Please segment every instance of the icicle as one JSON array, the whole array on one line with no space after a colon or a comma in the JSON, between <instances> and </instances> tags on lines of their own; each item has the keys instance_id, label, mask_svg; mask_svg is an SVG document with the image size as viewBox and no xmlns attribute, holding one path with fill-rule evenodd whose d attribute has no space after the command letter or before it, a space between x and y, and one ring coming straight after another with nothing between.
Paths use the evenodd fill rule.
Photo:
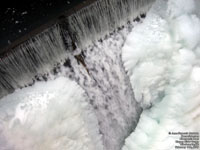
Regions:
<instances>
[{"instance_id":1,"label":"icicle","mask_svg":"<svg viewBox=\"0 0 200 150\"><path fill-rule=\"evenodd\" d=\"M147 11L151 4L155 0L101 0L94 3L87 7L82 9L76 13L65 19L66 24L61 23L60 25L56 25L50 28L17 47L9 54L4 58L0 60L0 97L12 91L17 88L24 87L27 83L32 82L34 76L38 74L43 74L49 71L53 66L56 62L60 62L65 57L66 53L66 49L70 50L74 50L77 46L82 48L86 48L87 46L109 34L111 32L130 21L140 14Z\"/></svg>"},{"instance_id":2,"label":"icicle","mask_svg":"<svg viewBox=\"0 0 200 150\"><path fill-rule=\"evenodd\" d=\"M15 48L9 55L4 58L0 60L0 78L1 76L0 85L0 95L3 95L15 89L16 88L22 87L26 84L32 81L33 78L38 74L42 74L49 71L57 61L59 61L63 59L66 51L64 47L62 39L60 35L60 30L59 26L56 25L36 36L24 43Z\"/></svg>"},{"instance_id":3,"label":"icicle","mask_svg":"<svg viewBox=\"0 0 200 150\"><path fill-rule=\"evenodd\" d=\"M79 47L84 48L103 37L118 28L125 24L129 21L131 21L135 18L142 13L147 12L147 11L151 5L154 0L100 0L70 16L70 17L66 19L69 24L69 30L73 38L77 43Z\"/></svg>"}]
</instances>

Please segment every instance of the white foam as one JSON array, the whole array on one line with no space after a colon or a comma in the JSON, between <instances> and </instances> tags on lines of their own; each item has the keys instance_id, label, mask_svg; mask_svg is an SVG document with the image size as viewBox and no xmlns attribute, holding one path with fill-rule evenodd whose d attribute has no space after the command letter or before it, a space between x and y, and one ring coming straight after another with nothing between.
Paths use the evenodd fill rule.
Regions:
<instances>
[{"instance_id":1,"label":"white foam","mask_svg":"<svg viewBox=\"0 0 200 150\"><path fill-rule=\"evenodd\" d=\"M125 67L128 72L136 99L144 109L138 124L135 130L126 140L123 150L159 150L163 149L168 150L173 150L176 144L174 140L179 140L168 135L168 132L193 132L200 132L200 66L198 58L199 58L200 40L200 20L197 14L196 15L195 1L191 0L187 1L183 0L171 0L167 1L163 0L157 0L147 15L147 17L143 24L134 28L128 37L126 42L122 50L122 57Z\"/></svg>"},{"instance_id":2,"label":"white foam","mask_svg":"<svg viewBox=\"0 0 200 150\"><path fill-rule=\"evenodd\" d=\"M53 150L57 149L62 150L66 149L71 150L102 150L103 148L101 141L101 136L99 133L99 129L97 120L90 105L86 101L87 97L84 92L75 82L63 77L60 77L52 81L36 83L33 87L29 87L18 91L1 99L0 104L0 149L5 150L9 149L16 150Z\"/></svg>"}]
</instances>

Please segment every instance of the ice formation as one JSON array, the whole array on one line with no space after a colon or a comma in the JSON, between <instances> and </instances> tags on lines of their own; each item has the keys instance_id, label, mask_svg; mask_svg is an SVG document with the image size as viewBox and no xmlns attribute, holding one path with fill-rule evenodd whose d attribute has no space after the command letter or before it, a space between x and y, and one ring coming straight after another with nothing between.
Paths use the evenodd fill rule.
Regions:
<instances>
[{"instance_id":1,"label":"ice formation","mask_svg":"<svg viewBox=\"0 0 200 150\"><path fill-rule=\"evenodd\" d=\"M83 88L86 93L88 97L88 101L94 109L96 115L99 123L99 129L102 135L102 139L105 150L120 150L124 143L124 140L135 128L141 113L141 108L138 104L134 99L134 95L132 89L129 78L125 72L121 58L121 49L127 35L132 27L137 23L134 24L126 25L123 29L117 32L113 33L107 38L92 45L86 49L76 49L73 53L69 52L67 55L68 57L68 61L71 67L60 67L59 74L67 77L75 81ZM77 60L74 56L78 56L82 56L84 64Z\"/></svg>"},{"instance_id":2,"label":"ice formation","mask_svg":"<svg viewBox=\"0 0 200 150\"><path fill-rule=\"evenodd\" d=\"M200 48L200 21L198 12L198 2L193 0L157 0L149 12L145 21L140 25L134 28L132 32L130 33L122 50L122 58L126 69L130 78L134 93L136 99L144 109L137 126L135 130L126 140L123 150L171 150L175 149L177 137L173 137L168 134L170 132L200 132Z\"/></svg>"},{"instance_id":3,"label":"ice formation","mask_svg":"<svg viewBox=\"0 0 200 150\"><path fill-rule=\"evenodd\" d=\"M101 136L99 133L98 123L91 106L86 101L87 97L83 90L75 82L63 77L60 77L52 81L36 83L33 87L29 87L21 90L17 90L16 92L5 97L0 102L0 149L3 150L74 150L102 150Z\"/></svg>"}]
</instances>

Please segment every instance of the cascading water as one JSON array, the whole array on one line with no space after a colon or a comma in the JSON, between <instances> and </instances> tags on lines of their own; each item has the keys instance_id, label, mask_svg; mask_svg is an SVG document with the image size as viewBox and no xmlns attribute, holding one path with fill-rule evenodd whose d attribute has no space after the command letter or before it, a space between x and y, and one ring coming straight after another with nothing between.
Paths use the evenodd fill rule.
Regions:
<instances>
[{"instance_id":1,"label":"cascading water","mask_svg":"<svg viewBox=\"0 0 200 150\"><path fill-rule=\"evenodd\" d=\"M100 131L103 136L103 142L107 149L112 150L116 150L120 148L123 143L124 138L132 131L137 123L139 114L141 110L137 103L133 100L134 96L131 88L129 80L122 66L121 58L121 52L120 50L125 40L125 36L128 32L126 28L122 31L114 34L109 38L97 43L93 46L91 46L87 49L77 54L76 55L77 51L68 54L69 57L68 60L72 64L72 68L61 68L60 74L66 75L70 78L78 82L81 87L85 90L89 98L89 102L93 107L99 121Z\"/></svg>"},{"instance_id":2,"label":"cascading water","mask_svg":"<svg viewBox=\"0 0 200 150\"><path fill-rule=\"evenodd\" d=\"M34 76L38 75L39 74L43 74L47 72L52 68L55 63L61 60L66 56L64 55L66 51L63 44L62 39L60 35L60 29L58 26L54 26L40 34L17 47L8 54L7 55L9 56L4 56L4 58L1 58L0 63L0 78L1 76L0 85L0 96L2 96L9 93L15 89L18 88L23 87L28 84L34 82Z\"/></svg>"},{"instance_id":3,"label":"cascading water","mask_svg":"<svg viewBox=\"0 0 200 150\"><path fill-rule=\"evenodd\" d=\"M0 82L0 96L7 94L17 88L23 87L27 84L33 82L33 77L38 74L44 74L48 72L51 68L53 64L59 63L63 60L65 52L72 49L77 46L82 49L87 47L90 44L104 37L116 29L129 21L131 21L137 16L147 11L151 5L152 1L146 0L137 1L127 0L120 0L114 1L101 0L77 12L77 13L62 20L60 24L54 26L13 49L8 55L1 58L0 65L0 76L2 80ZM100 16L103 19L99 19ZM26 77L26 72L28 74ZM112 23L109 22L112 20ZM21 77L21 79L17 78Z\"/></svg>"},{"instance_id":4,"label":"cascading water","mask_svg":"<svg viewBox=\"0 0 200 150\"><path fill-rule=\"evenodd\" d=\"M151 5L155 0L99 0L94 3L86 8L84 8L76 13L67 18L67 20L69 27L69 31L73 40L75 40L79 46L80 47L86 47L97 40L98 40L112 32L118 28L121 27L131 21L138 16L143 13L147 12L147 11Z\"/></svg>"},{"instance_id":5,"label":"cascading water","mask_svg":"<svg viewBox=\"0 0 200 150\"><path fill-rule=\"evenodd\" d=\"M67 18L63 19L59 25L56 25L17 47L1 59L0 64L0 97L4 96L2 104L3 108L0 111L3 116L0 121L0 130L3 135L0 139L5 140L13 139L14 143L7 141L7 145L3 145L5 149L10 146L14 149L26 148L31 149L31 144L37 143L33 149L42 149L46 148L57 149L73 148L78 149L101 149L101 142L94 148L90 141L91 139L95 144L102 135L102 144L105 150L118 150L122 147L124 140L134 129L138 121L141 109L134 99L134 94L131 87L129 79L124 70L121 59L121 49L125 41L126 36L134 24L130 25L135 17L147 11L153 1L145 0L140 1L124 0L119 0L115 1L101 0ZM62 128L57 133L45 130L51 134L50 139L45 139L49 136L40 137L41 141L31 141L32 138L38 138L37 134L41 132L43 127L32 130L26 134L22 131L23 127L28 128L31 123L38 125L28 118L37 118L38 113L43 110L31 111L37 109L38 105L32 104L32 98L26 93L23 98L17 95L28 90L34 90L38 86L43 86L42 91L49 86L56 86L56 84L50 85L49 80L54 80L61 76L76 81L86 93L87 97L84 101L89 105L91 105L96 118L98 121L98 125L91 126L87 126L89 120L84 120L86 126L80 127L76 127L81 136L87 136L81 131L96 127L95 133L91 136L85 141L78 137L74 138L70 133L62 131ZM55 121L54 125L50 123L43 124L51 130L52 126L59 126L59 122L54 111L59 110L61 106L50 107L51 101L61 101L65 105L69 105L64 101L69 101L70 97L65 95L67 98L47 96L46 100L49 101L45 109L46 115L39 117L39 120L54 115ZM30 109L27 114L21 107L22 113L19 115L28 116L21 120L16 118L18 107L25 104L19 100L24 99L29 105L29 99L31 104ZM21 141L25 135L28 139L25 145L18 145L18 140L14 138L16 134ZM40 100L46 97L42 92L34 93L36 99L42 95ZM61 118L63 124L68 123L67 116L62 116L62 114L58 114ZM66 83L66 91L71 90L70 85L67 81L62 81ZM48 142L56 139L58 143L54 143L48 146ZM5 96L13 91L18 88L18 92ZM38 83L39 81L47 81L47 85ZM9 98L17 101L9 103ZM12 128L17 133L13 136ZM57 91L62 90L62 85ZM63 130L70 130L65 127ZM29 86L33 86L33 89L31 87L23 88ZM7 108L11 106L11 111ZM81 147L86 143L86 147ZM68 142L72 139L73 143ZM75 130L72 124L71 128ZM8 124L10 128L6 128ZM93 138L96 134L97 138ZM55 138L63 136L63 138ZM9 104L4 104L8 101ZM65 108L70 110L70 107Z\"/></svg>"}]
</instances>

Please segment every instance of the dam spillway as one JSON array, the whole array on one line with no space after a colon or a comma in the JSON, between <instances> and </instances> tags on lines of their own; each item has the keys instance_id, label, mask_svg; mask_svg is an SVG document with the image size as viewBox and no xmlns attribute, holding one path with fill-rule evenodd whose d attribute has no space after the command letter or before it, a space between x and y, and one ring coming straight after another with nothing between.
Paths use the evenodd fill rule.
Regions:
<instances>
[{"instance_id":1,"label":"dam spillway","mask_svg":"<svg viewBox=\"0 0 200 150\"><path fill-rule=\"evenodd\" d=\"M103 147L104 149L115 150L120 149L124 143L124 139L133 131L137 123L141 109L138 104L134 101L134 94L123 66L121 59L121 48L126 38L126 34L130 31L133 26L132 21L138 17L144 19L140 15L145 13L151 6L152 1L108 1L104 0L95 2L69 16L63 15L58 18L58 22L20 44L13 47L1 55L0 70L1 77L0 84L0 88L1 96L4 96L2 102L2 116L4 116L1 120L2 127L1 130L2 134L1 139L8 141L0 145L6 149L12 145L16 145L12 149L30 148L30 145L19 146L13 138L13 143L9 141L8 134L19 132L23 132L22 128L27 128L30 126L26 118L21 118L17 112L22 112L23 116L34 116L31 110L39 106L30 106L29 101L33 94L37 100L37 93L31 92L23 95L30 95L24 100L20 95L16 96L16 103L9 102L15 94L28 88L34 87L42 82L45 88L44 82L50 82L62 76L74 81L83 89L87 97L85 100L92 108L98 122L98 127L94 130L101 139L99 148ZM27 138L27 144L32 137L32 132L31 128ZM5 128L6 123L13 124L9 126L14 130ZM15 117L14 121L6 121L6 119ZM22 110L17 107L22 105L26 108ZM54 99L54 101L63 101L62 98ZM41 128L37 128L36 133L40 132ZM69 138L66 132L64 138ZM40 140L46 142L45 138ZM38 143L38 146L44 147ZM135 24L139 23L135 20ZM18 135L20 141L21 136ZM9 110L10 107L14 109ZM45 113L52 113L50 111ZM6 104L7 100L9 104ZM8 111L11 111L8 115ZM51 124L47 124L49 127Z\"/></svg>"},{"instance_id":2,"label":"dam spillway","mask_svg":"<svg viewBox=\"0 0 200 150\"><path fill-rule=\"evenodd\" d=\"M162 42L163 35L158 32L163 29L157 28L153 30L157 25L157 14L153 12L158 10L160 18L165 17L164 1L158 1L151 7L153 1L109 0L101 0L93 3L69 16L62 15L57 23L13 48L7 53L1 57L0 68L0 89L2 100L0 104L1 120L0 124L1 140L0 146L6 149L63 149L67 148L72 149L97 149L116 150L121 149L124 144L126 138L132 132L131 136L127 138L124 149L137 149L143 147L141 138L146 134L145 122L153 123L155 121L147 116L153 114L154 107L165 95L162 85L165 80L160 80L153 76L161 72L163 68L148 72L154 66L145 62L147 60L154 60L152 56L148 51L151 47L143 48L146 44L155 37L150 36L152 32L160 38L155 38L157 42ZM148 36L146 32L142 41L142 33L137 40L133 38L138 36L133 34L134 33L144 29L148 30L148 19L152 24L152 29ZM195 12L193 8L190 9L191 3L185 8L181 5L177 9L181 11L182 7L190 13ZM25 136L27 140L21 146L19 143ZM159 57L165 56L158 50ZM167 51L169 56L171 51L164 47ZM39 135L43 130L44 136ZM145 65L150 66L142 70ZM137 135L141 141L137 142ZM153 50L159 45L155 44ZM134 63L136 68L131 68ZM173 6L180 3L170 4ZM16 138L12 136L15 132ZM198 69L193 72L198 73ZM40 140L30 140L37 138ZM168 102L164 99L163 103ZM155 113L159 114L158 109ZM44 130L45 127L50 130ZM150 13L147 11L151 8ZM148 40L140 45L143 41ZM139 54L140 60L137 59ZM147 13L147 21L145 18ZM196 36L192 31L192 35ZM170 79L171 76L165 78ZM167 115L169 111L165 111ZM42 124L38 124L41 120ZM48 131L50 135L48 139ZM26 128L27 134L24 131Z\"/></svg>"}]
</instances>

